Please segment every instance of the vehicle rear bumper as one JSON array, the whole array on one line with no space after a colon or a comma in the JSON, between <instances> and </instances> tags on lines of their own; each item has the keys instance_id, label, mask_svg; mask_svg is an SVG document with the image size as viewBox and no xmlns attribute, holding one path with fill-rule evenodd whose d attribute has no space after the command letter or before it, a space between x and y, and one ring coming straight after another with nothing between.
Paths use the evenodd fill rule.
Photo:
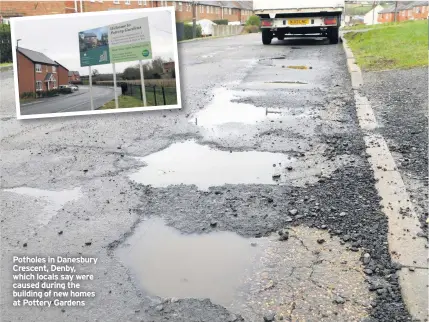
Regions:
<instances>
[{"instance_id":1,"label":"vehicle rear bumper","mask_svg":"<svg viewBox=\"0 0 429 322\"><path fill-rule=\"evenodd\" d=\"M333 27L338 27L340 24L339 18L336 25L331 25L333 24L327 25L324 23L325 18L335 18L335 16L328 15L324 17L300 17L288 18L266 19L262 19L271 22L271 25L267 26L262 25L261 28L266 29L294 28L300 28L298 29L307 28L317 28L324 27L322 28ZM303 23L298 24L294 24L293 21L300 21Z\"/></svg>"}]
</instances>

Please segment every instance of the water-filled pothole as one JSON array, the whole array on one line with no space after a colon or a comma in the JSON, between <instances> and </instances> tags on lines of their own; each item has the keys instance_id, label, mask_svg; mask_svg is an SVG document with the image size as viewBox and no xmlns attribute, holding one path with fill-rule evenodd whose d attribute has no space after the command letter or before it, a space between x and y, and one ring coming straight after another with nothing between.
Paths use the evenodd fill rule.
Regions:
<instances>
[{"instance_id":1,"label":"water-filled pothole","mask_svg":"<svg viewBox=\"0 0 429 322\"><path fill-rule=\"evenodd\" d=\"M235 293L242 283L246 268L250 266L260 251L260 248L252 247L252 240L241 237L235 233L227 232L218 232L207 234L184 235L175 229L167 226L161 219L155 218L143 222L137 227L132 236L127 239L127 244L117 250L118 257L129 267L145 291L152 295L168 298L210 298L215 304L228 305L233 302Z\"/></svg>"},{"instance_id":2,"label":"water-filled pothole","mask_svg":"<svg viewBox=\"0 0 429 322\"><path fill-rule=\"evenodd\" d=\"M190 121L202 127L210 127L222 125L222 124L235 123L254 124L260 121L272 119L278 117L278 115L270 114L266 114L266 108L257 107L253 105L244 103L233 102L234 99L239 99L243 97L256 96L260 94L247 91L232 91L224 88L214 89L213 97L213 101L207 106L192 117Z\"/></svg>"},{"instance_id":3,"label":"water-filled pothole","mask_svg":"<svg viewBox=\"0 0 429 322\"><path fill-rule=\"evenodd\" d=\"M192 140L180 143L176 143L163 150L139 159L147 165L135 173L130 175L131 179L142 184L158 187L165 187L171 185L196 185L200 190L205 190L212 186L220 186L226 184L275 184L277 182L272 179L288 165L296 160L284 154L278 153L251 151L237 152L217 150L205 145L201 145Z\"/></svg>"},{"instance_id":4,"label":"water-filled pothole","mask_svg":"<svg viewBox=\"0 0 429 322\"><path fill-rule=\"evenodd\" d=\"M116 255L130 270L131 274L144 291L150 295L165 298L208 298L214 303L222 305L232 312L242 315L246 321L255 322L263 321L264 316L275 314L277 320L337 322L348 321L360 321L367 313L367 309L373 298L368 289L362 269L360 252L346 251L346 246L342 245L338 237L331 238L327 231L303 227L296 227L283 230L281 235L274 233L268 237L247 239L231 232L217 232L185 235L173 228L165 225L161 218L152 218L139 223L123 245L116 249Z\"/></svg>"},{"instance_id":5,"label":"water-filled pothole","mask_svg":"<svg viewBox=\"0 0 429 322\"><path fill-rule=\"evenodd\" d=\"M83 196L80 188L76 188L71 190L57 191L52 191L26 187L20 187L11 189L6 189L3 191L13 192L19 194L30 196L35 198L35 203L43 206L44 210L39 214L38 219L41 224L45 225L49 222L52 217L56 215L59 210L67 203L78 199Z\"/></svg>"}]
</instances>

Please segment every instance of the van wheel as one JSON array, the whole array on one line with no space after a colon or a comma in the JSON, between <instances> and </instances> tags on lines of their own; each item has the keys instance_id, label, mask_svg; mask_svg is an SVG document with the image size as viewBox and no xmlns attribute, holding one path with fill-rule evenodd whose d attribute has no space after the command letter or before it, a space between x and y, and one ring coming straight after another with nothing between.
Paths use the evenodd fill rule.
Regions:
<instances>
[{"instance_id":1,"label":"van wheel","mask_svg":"<svg viewBox=\"0 0 429 322\"><path fill-rule=\"evenodd\" d=\"M271 42L273 37L273 32L267 29L263 29L265 30L262 30L262 41L264 45L268 45L272 43Z\"/></svg>"},{"instance_id":2,"label":"van wheel","mask_svg":"<svg viewBox=\"0 0 429 322\"><path fill-rule=\"evenodd\" d=\"M339 28L337 27L338 28L333 28L329 30L328 35L328 37L330 44L338 44L339 40Z\"/></svg>"}]
</instances>

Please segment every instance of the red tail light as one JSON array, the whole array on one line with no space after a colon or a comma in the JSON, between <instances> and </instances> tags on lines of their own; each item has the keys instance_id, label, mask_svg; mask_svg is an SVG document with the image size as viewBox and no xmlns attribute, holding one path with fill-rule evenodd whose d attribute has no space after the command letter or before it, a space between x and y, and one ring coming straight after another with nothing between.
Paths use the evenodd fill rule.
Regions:
<instances>
[{"instance_id":1,"label":"red tail light","mask_svg":"<svg viewBox=\"0 0 429 322\"><path fill-rule=\"evenodd\" d=\"M325 25L336 25L337 23L337 18L325 18L324 21Z\"/></svg>"},{"instance_id":2,"label":"red tail light","mask_svg":"<svg viewBox=\"0 0 429 322\"><path fill-rule=\"evenodd\" d=\"M261 23L262 26L272 26L272 20L262 20Z\"/></svg>"}]
</instances>

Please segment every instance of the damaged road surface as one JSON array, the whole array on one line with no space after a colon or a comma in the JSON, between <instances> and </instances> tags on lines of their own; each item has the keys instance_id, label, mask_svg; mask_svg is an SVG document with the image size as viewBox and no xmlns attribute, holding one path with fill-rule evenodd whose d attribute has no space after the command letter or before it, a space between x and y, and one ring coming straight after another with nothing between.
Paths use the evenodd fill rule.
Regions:
<instances>
[{"instance_id":1,"label":"damaged road surface","mask_svg":"<svg viewBox=\"0 0 429 322\"><path fill-rule=\"evenodd\" d=\"M413 321L401 294L400 273L427 274L425 265L401 267L389 249L389 227L376 186L374 175L356 113L356 106L343 48L317 39L278 41L269 46L261 46L258 34L179 44L183 110L41 120L18 122L14 117L15 111L12 72L2 73L1 105L2 187L0 193L2 234L1 321L25 320L36 313L32 307L14 308L11 304L11 257L19 254L71 256L82 255L98 258L90 288L97 294L83 307L41 307L36 310L41 321L107 321L182 322L285 321L328 322ZM422 233L413 237L427 241Z\"/></svg>"}]
</instances>

